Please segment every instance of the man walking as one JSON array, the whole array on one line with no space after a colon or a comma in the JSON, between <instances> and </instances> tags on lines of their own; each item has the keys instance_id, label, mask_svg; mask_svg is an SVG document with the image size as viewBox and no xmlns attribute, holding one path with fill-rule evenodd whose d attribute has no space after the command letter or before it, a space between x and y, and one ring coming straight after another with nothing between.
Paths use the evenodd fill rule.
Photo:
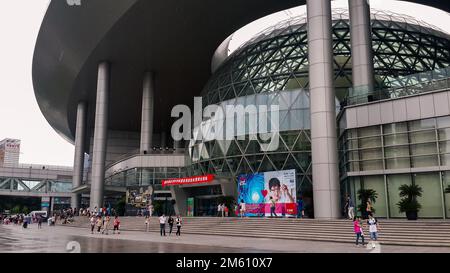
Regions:
<instances>
[{"instance_id":1,"label":"man walking","mask_svg":"<svg viewBox=\"0 0 450 273\"><path fill-rule=\"evenodd\" d=\"M217 217L220 217L222 208L221 204L218 204L217 211Z\"/></svg>"},{"instance_id":2,"label":"man walking","mask_svg":"<svg viewBox=\"0 0 450 273\"><path fill-rule=\"evenodd\" d=\"M163 233L165 237L166 235L165 228L166 218L164 214L163 215L159 217L160 227L160 233L162 237L163 235Z\"/></svg>"},{"instance_id":3,"label":"man walking","mask_svg":"<svg viewBox=\"0 0 450 273\"><path fill-rule=\"evenodd\" d=\"M347 197L348 205L348 218L351 220L353 220L355 215L354 214L354 203L351 197L349 196Z\"/></svg>"},{"instance_id":4,"label":"man walking","mask_svg":"<svg viewBox=\"0 0 450 273\"><path fill-rule=\"evenodd\" d=\"M276 210L276 204L275 200L271 197L270 198L270 217L273 217L274 214L276 218L277 217Z\"/></svg>"}]
</instances>

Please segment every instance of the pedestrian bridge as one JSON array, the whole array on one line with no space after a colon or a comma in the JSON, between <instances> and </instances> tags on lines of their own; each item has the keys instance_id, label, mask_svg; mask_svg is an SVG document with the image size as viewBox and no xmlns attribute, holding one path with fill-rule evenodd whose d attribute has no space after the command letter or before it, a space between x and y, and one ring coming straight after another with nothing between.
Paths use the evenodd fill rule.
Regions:
<instances>
[{"instance_id":1,"label":"pedestrian bridge","mask_svg":"<svg viewBox=\"0 0 450 273\"><path fill-rule=\"evenodd\" d=\"M21 165L10 167L0 167L0 196L13 196L36 197L70 197L72 188L72 167L52 166L29 164L21 164Z\"/></svg>"}]
</instances>

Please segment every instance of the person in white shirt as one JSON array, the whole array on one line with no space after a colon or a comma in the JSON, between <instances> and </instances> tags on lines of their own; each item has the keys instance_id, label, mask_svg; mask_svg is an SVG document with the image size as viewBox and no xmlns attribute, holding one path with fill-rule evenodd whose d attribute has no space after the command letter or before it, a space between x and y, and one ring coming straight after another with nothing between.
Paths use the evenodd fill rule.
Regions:
<instances>
[{"instance_id":1,"label":"person in white shirt","mask_svg":"<svg viewBox=\"0 0 450 273\"><path fill-rule=\"evenodd\" d=\"M243 217L245 216L246 209L246 205L244 201L245 200L241 200L240 207L240 216Z\"/></svg>"},{"instance_id":2,"label":"person in white shirt","mask_svg":"<svg viewBox=\"0 0 450 273\"><path fill-rule=\"evenodd\" d=\"M367 223L369 226L370 239L371 239L370 243L372 244L372 248L375 248L375 242L376 242L378 238L378 234L379 226L377 219L373 217L373 216L369 214L369 218L367 221Z\"/></svg>"},{"instance_id":3,"label":"person in white shirt","mask_svg":"<svg viewBox=\"0 0 450 273\"><path fill-rule=\"evenodd\" d=\"M163 233L165 237L166 235L165 228L166 218L164 214L163 215L159 217L160 227L160 233L162 237L163 235Z\"/></svg>"},{"instance_id":4,"label":"person in white shirt","mask_svg":"<svg viewBox=\"0 0 450 273\"><path fill-rule=\"evenodd\" d=\"M217 211L217 216L218 218L221 214L222 209L222 205L220 204L218 204L217 209L218 213Z\"/></svg>"},{"instance_id":5,"label":"person in white shirt","mask_svg":"<svg viewBox=\"0 0 450 273\"><path fill-rule=\"evenodd\" d=\"M93 214L91 218L90 218L91 234L95 233L94 232L96 221L96 220Z\"/></svg>"}]
</instances>

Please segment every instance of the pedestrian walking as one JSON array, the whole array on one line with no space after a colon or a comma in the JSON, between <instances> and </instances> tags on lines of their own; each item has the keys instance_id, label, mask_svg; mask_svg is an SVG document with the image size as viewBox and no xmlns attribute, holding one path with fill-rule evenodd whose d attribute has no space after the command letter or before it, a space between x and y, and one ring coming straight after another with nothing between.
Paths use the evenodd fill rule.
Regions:
<instances>
[{"instance_id":1,"label":"pedestrian walking","mask_svg":"<svg viewBox=\"0 0 450 273\"><path fill-rule=\"evenodd\" d=\"M146 216L145 219L145 224L146 232L150 231L149 230L149 228L150 220L148 216Z\"/></svg>"},{"instance_id":2,"label":"pedestrian walking","mask_svg":"<svg viewBox=\"0 0 450 273\"><path fill-rule=\"evenodd\" d=\"M359 238L363 239L362 240L362 245L364 246L365 244L364 239L364 235L360 217L355 217L353 222L354 230L354 231L356 235L356 246L359 247Z\"/></svg>"},{"instance_id":3,"label":"pedestrian walking","mask_svg":"<svg viewBox=\"0 0 450 273\"><path fill-rule=\"evenodd\" d=\"M348 205L348 216L350 220L353 220L355 216L354 214L354 210L355 206L353 200L349 195L347 199Z\"/></svg>"},{"instance_id":4,"label":"pedestrian walking","mask_svg":"<svg viewBox=\"0 0 450 273\"><path fill-rule=\"evenodd\" d=\"M297 218L303 218L304 216L304 205L302 197L300 196L297 201Z\"/></svg>"},{"instance_id":5,"label":"pedestrian walking","mask_svg":"<svg viewBox=\"0 0 450 273\"><path fill-rule=\"evenodd\" d=\"M96 220L94 215L92 215L90 219L91 233L92 235L94 232L95 227L96 223Z\"/></svg>"},{"instance_id":6,"label":"pedestrian walking","mask_svg":"<svg viewBox=\"0 0 450 273\"><path fill-rule=\"evenodd\" d=\"M180 215L178 215L176 219L177 232L176 233L177 239L179 235L180 237L181 235L181 229L182 223L182 219Z\"/></svg>"},{"instance_id":7,"label":"pedestrian walking","mask_svg":"<svg viewBox=\"0 0 450 273\"><path fill-rule=\"evenodd\" d=\"M276 204L275 200L271 197L270 198L270 217L273 217L273 214L276 218L277 217L276 210Z\"/></svg>"},{"instance_id":8,"label":"pedestrian walking","mask_svg":"<svg viewBox=\"0 0 450 273\"><path fill-rule=\"evenodd\" d=\"M222 205L220 204L218 204L217 209L217 217L220 217L222 208Z\"/></svg>"},{"instance_id":9,"label":"pedestrian walking","mask_svg":"<svg viewBox=\"0 0 450 273\"><path fill-rule=\"evenodd\" d=\"M368 219L367 223L369 227L370 238L370 242L372 246L372 248L375 248L377 246L375 245L378 239L378 232L380 227L379 226L378 221L373 215L369 215L369 219Z\"/></svg>"},{"instance_id":10,"label":"pedestrian walking","mask_svg":"<svg viewBox=\"0 0 450 273\"><path fill-rule=\"evenodd\" d=\"M372 210L373 210L371 202L368 200L366 203L366 219L368 219L371 214L372 216Z\"/></svg>"},{"instance_id":11,"label":"pedestrian walking","mask_svg":"<svg viewBox=\"0 0 450 273\"><path fill-rule=\"evenodd\" d=\"M163 215L159 217L160 229L160 233L162 237L163 235L163 233L165 237L166 235L165 228L166 218L164 214Z\"/></svg>"},{"instance_id":12,"label":"pedestrian walking","mask_svg":"<svg viewBox=\"0 0 450 273\"><path fill-rule=\"evenodd\" d=\"M245 216L246 209L246 205L243 199L241 199L240 208L240 216L243 217Z\"/></svg>"},{"instance_id":13,"label":"pedestrian walking","mask_svg":"<svg viewBox=\"0 0 450 273\"><path fill-rule=\"evenodd\" d=\"M38 229L41 229L42 227L42 222L43 220L41 216L39 215L38 214L37 221L38 225Z\"/></svg>"},{"instance_id":14,"label":"pedestrian walking","mask_svg":"<svg viewBox=\"0 0 450 273\"><path fill-rule=\"evenodd\" d=\"M120 233L120 220L118 216L116 214L113 224L113 234L115 234L116 229L119 235Z\"/></svg>"},{"instance_id":15,"label":"pedestrian walking","mask_svg":"<svg viewBox=\"0 0 450 273\"><path fill-rule=\"evenodd\" d=\"M228 217L229 213L229 209L225 204L224 207L224 211L225 217Z\"/></svg>"},{"instance_id":16,"label":"pedestrian walking","mask_svg":"<svg viewBox=\"0 0 450 273\"><path fill-rule=\"evenodd\" d=\"M172 216L169 216L168 222L169 226L169 236L171 235L173 228L174 222L174 218L173 220Z\"/></svg>"},{"instance_id":17,"label":"pedestrian walking","mask_svg":"<svg viewBox=\"0 0 450 273\"><path fill-rule=\"evenodd\" d=\"M110 221L110 217L108 214L105 218L103 226L102 234L104 234L108 235Z\"/></svg>"},{"instance_id":18,"label":"pedestrian walking","mask_svg":"<svg viewBox=\"0 0 450 273\"><path fill-rule=\"evenodd\" d=\"M101 230L103 223L101 216L98 216L97 219L96 223L97 229L97 233L100 233L101 231Z\"/></svg>"}]
</instances>

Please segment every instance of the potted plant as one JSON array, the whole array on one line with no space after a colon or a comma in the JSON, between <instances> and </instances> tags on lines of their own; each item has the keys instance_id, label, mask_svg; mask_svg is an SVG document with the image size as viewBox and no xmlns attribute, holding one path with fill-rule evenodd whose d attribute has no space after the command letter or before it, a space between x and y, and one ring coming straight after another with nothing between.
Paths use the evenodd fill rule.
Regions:
<instances>
[{"instance_id":1,"label":"potted plant","mask_svg":"<svg viewBox=\"0 0 450 273\"><path fill-rule=\"evenodd\" d=\"M370 201L370 203L374 204L375 203L377 198L378 198L378 194L375 190L371 189L360 189L358 192L358 199L362 201L358 207L359 212L360 211L363 218L367 218L366 212L367 202ZM375 210L372 206L372 213L375 213Z\"/></svg>"},{"instance_id":2,"label":"potted plant","mask_svg":"<svg viewBox=\"0 0 450 273\"><path fill-rule=\"evenodd\" d=\"M400 213L405 213L408 220L417 220L419 210L421 209L421 204L417 201L417 197L422 196L423 189L417 185L410 185L404 184L399 187L400 194L399 192L399 196L403 198L396 204L399 208Z\"/></svg>"}]
</instances>

